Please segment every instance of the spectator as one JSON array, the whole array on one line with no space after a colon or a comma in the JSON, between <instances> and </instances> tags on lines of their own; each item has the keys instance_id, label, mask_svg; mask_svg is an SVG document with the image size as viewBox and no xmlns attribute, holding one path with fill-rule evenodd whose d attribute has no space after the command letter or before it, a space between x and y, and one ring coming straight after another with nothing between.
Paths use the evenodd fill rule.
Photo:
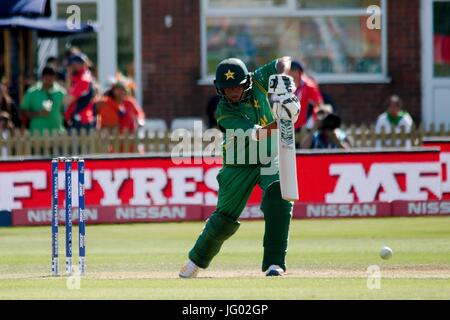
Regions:
<instances>
[{"instance_id":1,"label":"spectator","mask_svg":"<svg viewBox=\"0 0 450 320\"><path fill-rule=\"evenodd\" d=\"M13 129L13 125L11 120L10 119L10 114L4 111L0 111L0 139L3 140L7 140L11 135ZM0 158L6 158L8 155L7 148L3 146L0 150Z\"/></svg>"},{"instance_id":2,"label":"spectator","mask_svg":"<svg viewBox=\"0 0 450 320\"><path fill-rule=\"evenodd\" d=\"M322 105L317 112L317 117L310 132L305 136L301 143L301 147L307 149L351 149L351 142L344 131L340 129L341 124L341 120L337 115L333 113L332 107L329 105Z\"/></svg>"},{"instance_id":3,"label":"spectator","mask_svg":"<svg viewBox=\"0 0 450 320\"><path fill-rule=\"evenodd\" d=\"M144 125L145 119L145 114L134 98L130 94L126 81L122 80L116 80L105 94L98 104L98 118L97 127L101 129L112 129L117 127L120 128L120 132L123 132L126 128L130 132L135 132L138 127Z\"/></svg>"},{"instance_id":4,"label":"spectator","mask_svg":"<svg viewBox=\"0 0 450 320\"><path fill-rule=\"evenodd\" d=\"M47 66L51 67L56 70L59 70L57 69L61 67L60 66L57 58L53 56L51 56L46 59L46 63L45 66Z\"/></svg>"},{"instance_id":5,"label":"spectator","mask_svg":"<svg viewBox=\"0 0 450 320\"><path fill-rule=\"evenodd\" d=\"M70 88L70 81L71 79L69 74L69 61L72 56L79 55L84 55L78 47L71 47L67 49L64 52L62 59L62 67L61 71L63 72L63 75L65 83L64 87L66 88Z\"/></svg>"},{"instance_id":6,"label":"spectator","mask_svg":"<svg viewBox=\"0 0 450 320\"><path fill-rule=\"evenodd\" d=\"M59 61L56 57L52 56L51 56L47 58L46 62L46 66L52 67L57 73L57 80L60 85L63 86L65 85L65 79L66 75L65 72L61 66L60 62Z\"/></svg>"},{"instance_id":7,"label":"spectator","mask_svg":"<svg viewBox=\"0 0 450 320\"><path fill-rule=\"evenodd\" d=\"M384 127L386 133L390 133L393 127L396 132L400 132L402 126L404 127L406 133L410 133L413 125L413 121L410 115L407 111L403 110L403 103L399 96L395 95L392 95L385 104L387 110L377 118L375 129L377 133L381 132L381 128Z\"/></svg>"},{"instance_id":8,"label":"spectator","mask_svg":"<svg viewBox=\"0 0 450 320\"><path fill-rule=\"evenodd\" d=\"M24 97L22 105L22 111L26 117L30 120L30 130L32 134L37 130L41 133L46 129L50 132L55 130L60 131L64 130L63 123L64 104L63 103L66 93L65 89L56 82L57 76L56 70L48 66L43 69L40 82L29 88Z\"/></svg>"},{"instance_id":9,"label":"spectator","mask_svg":"<svg viewBox=\"0 0 450 320\"><path fill-rule=\"evenodd\" d=\"M78 54L70 56L68 63L68 68L71 78L71 83L69 92L65 100L66 111L64 115L65 120L69 127L76 129L78 132L83 128L88 131L95 127L95 122L94 107L96 91L95 90L95 84L86 62L86 57L82 54Z\"/></svg>"},{"instance_id":10,"label":"spectator","mask_svg":"<svg viewBox=\"0 0 450 320\"><path fill-rule=\"evenodd\" d=\"M318 109L323 103L323 98L320 92L318 85L312 78L308 76L304 73L304 69L302 65L299 61L292 61L291 65L291 69L289 75L293 77L295 81L297 88L296 95L300 100L301 106L301 110L298 121L296 122L295 127L296 131L298 131L305 126L310 118L315 119Z\"/></svg>"},{"instance_id":11,"label":"spectator","mask_svg":"<svg viewBox=\"0 0 450 320\"><path fill-rule=\"evenodd\" d=\"M13 126L18 128L21 127L21 122L18 110L17 109L16 105L13 100L10 96L8 92L8 89L6 85L2 83L0 83L0 112L4 112L8 114L9 120Z\"/></svg>"},{"instance_id":12,"label":"spectator","mask_svg":"<svg viewBox=\"0 0 450 320\"><path fill-rule=\"evenodd\" d=\"M10 118L10 117L9 113L4 111L0 111L0 135L5 132L11 132L14 128L14 126Z\"/></svg>"},{"instance_id":13,"label":"spectator","mask_svg":"<svg viewBox=\"0 0 450 320\"><path fill-rule=\"evenodd\" d=\"M4 76L5 72L5 57L3 52L0 52L0 75ZM3 79L0 76L0 78L2 81Z\"/></svg>"},{"instance_id":14,"label":"spectator","mask_svg":"<svg viewBox=\"0 0 450 320\"><path fill-rule=\"evenodd\" d=\"M130 78L125 78L124 82L126 85L127 90L129 95L130 96L134 98L136 97L136 92L137 86L135 82ZM123 76L120 74L119 72L119 76Z\"/></svg>"}]
</instances>

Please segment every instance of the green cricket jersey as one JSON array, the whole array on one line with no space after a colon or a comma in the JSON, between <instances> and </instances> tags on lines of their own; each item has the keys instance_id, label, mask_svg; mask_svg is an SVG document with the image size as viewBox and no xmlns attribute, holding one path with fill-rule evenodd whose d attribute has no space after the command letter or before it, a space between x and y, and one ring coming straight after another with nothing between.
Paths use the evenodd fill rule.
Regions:
<instances>
[{"instance_id":1,"label":"green cricket jersey","mask_svg":"<svg viewBox=\"0 0 450 320\"><path fill-rule=\"evenodd\" d=\"M266 154L270 156L272 149L277 150L272 146L270 138L257 142L251 140L250 133L256 124L263 127L274 121L267 93L268 87L269 77L277 72L276 65L278 60L275 60L259 68L254 72L250 74L253 81L253 85L248 99L239 103L230 103L224 98L221 99L216 110L216 117L219 127L224 134L223 151L224 166L231 165L250 165L261 164L258 149L264 148L261 154Z\"/></svg>"},{"instance_id":2,"label":"green cricket jersey","mask_svg":"<svg viewBox=\"0 0 450 320\"><path fill-rule=\"evenodd\" d=\"M55 130L60 131L64 130L63 122L64 102L64 98L66 94L66 90L56 82L54 84L50 91L43 90L42 82L38 82L35 86L29 88L25 95L22 105L22 110L38 112L43 110L44 103L50 102L52 106L50 113L46 116L37 116L30 119L30 130L32 134L36 131L40 132L42 134L46 128L50 133Z\"/></svg>"}]
</instances>

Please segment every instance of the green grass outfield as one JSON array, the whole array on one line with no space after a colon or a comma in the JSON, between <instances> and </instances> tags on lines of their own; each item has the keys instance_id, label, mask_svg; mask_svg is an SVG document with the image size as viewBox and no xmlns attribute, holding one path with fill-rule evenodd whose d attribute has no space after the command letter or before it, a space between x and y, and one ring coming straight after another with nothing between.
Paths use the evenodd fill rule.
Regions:
<instances>
[{"instance_id":1,"label":"green grass outfield","mask_svg":"<svg viewBox=\"0 0 450 320\"><path fill-rule=\"evenodd\" d=\"M67 283L75 283L64 277L50 278L51 256L51 227L13 228L0 228L0 299L450 299L450 217L421 218L352 219L338 220L297 220L292 222L288 261L288 274L281 278L265 278L260 270L262 251L263 221L243 222L237 234L227 241L209 269L200 272L200 279L178 279L177 274L197 236L203 227L203 223L183 223L87 226L87 259L88 275L80 280L80 290L69 290ZM380 289L368 290L368 265L378 265L381 273ZM393 259L385 261L378 256L379 249L386 244L395 250ZM60 271L64 271L64 228L60 227ZM77 261L78 246L74 237L74 260ZM375 283L369 279L369 284Z\"/></svg>"}]
</instances>

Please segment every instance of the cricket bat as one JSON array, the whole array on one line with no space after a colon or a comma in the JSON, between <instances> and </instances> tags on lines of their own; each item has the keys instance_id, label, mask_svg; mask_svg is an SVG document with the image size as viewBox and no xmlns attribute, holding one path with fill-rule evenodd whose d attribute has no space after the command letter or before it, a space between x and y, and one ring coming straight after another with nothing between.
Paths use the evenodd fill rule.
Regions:
<instances>
[{"instance_id":1,"label":"cricket bat","mask_svg":"<svg viewBox=\"0 0 450 320\"><path fill-rule=\"evenodd\" d=\"M299 200L299 196L297 180L296 152L295 143L295 134L293 121L289 119L277 119L279 129L278 140L279 168L280 183L282 196L283 199L289 201L295 201Z\"/></svg>"}]
</instances>

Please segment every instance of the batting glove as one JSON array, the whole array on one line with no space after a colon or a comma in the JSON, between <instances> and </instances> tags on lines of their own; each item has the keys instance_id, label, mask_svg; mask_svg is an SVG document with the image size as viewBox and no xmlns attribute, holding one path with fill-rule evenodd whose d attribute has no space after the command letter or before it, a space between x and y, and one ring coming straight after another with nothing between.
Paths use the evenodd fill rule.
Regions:
<instances>
[{"instance_id":1,"label":"batting glove","mask_svg":"<svg viewBox=\"0 0 450 320\"><path fill-rule=\"evenodd\" d=\"M277 74L270 76L269 80L268 93L271 94L280 95L284 95L290 93L294 93L296 90L295 82L293 78L291 76L283 74Z\"/></svg>"},{"instance_id":2,"label":"batting glove","mask_svg":"<svg viewBox=\"0 0 450 320\"><path fill-rule=\"evenodd\" d=\"M299 100L296 96L292 94L281 96L277 97L281 99L273 104L273 112L276 119L289 119L296 123L298 119L300 112L301 107Z\"/></svg>"}]
</instances>

